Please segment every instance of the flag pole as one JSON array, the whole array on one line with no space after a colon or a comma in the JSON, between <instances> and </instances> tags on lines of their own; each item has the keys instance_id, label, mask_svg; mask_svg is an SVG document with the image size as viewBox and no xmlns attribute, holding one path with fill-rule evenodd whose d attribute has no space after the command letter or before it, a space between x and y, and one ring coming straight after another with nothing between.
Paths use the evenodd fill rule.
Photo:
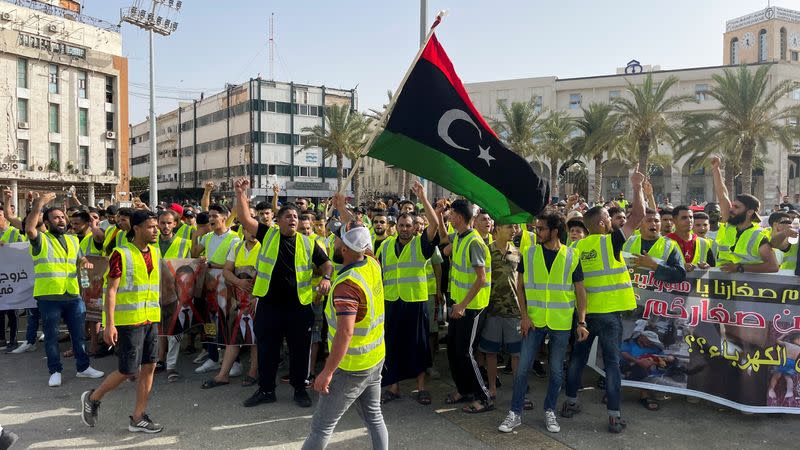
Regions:
<instances>
[{"instance_id":1,"label":"flag pole","mask_svg":"<svg viewBox=\"0 0 800 450\"><path fill-rule=\"evenodd\" d=\"M353 164L350 172L337 191L338 194L342 194L346 186L350 184L353 176L360 167L361 161L371 147L378 135L382 132L395 105L397 99L408 79L413 69L434 33L434 29L440 24L443 17L447 14L447 10L440 10L437 15L416 55L401 81L399 87L395 92L379 122L370 136L362 152Z\"/></svg>"}]
</instances>

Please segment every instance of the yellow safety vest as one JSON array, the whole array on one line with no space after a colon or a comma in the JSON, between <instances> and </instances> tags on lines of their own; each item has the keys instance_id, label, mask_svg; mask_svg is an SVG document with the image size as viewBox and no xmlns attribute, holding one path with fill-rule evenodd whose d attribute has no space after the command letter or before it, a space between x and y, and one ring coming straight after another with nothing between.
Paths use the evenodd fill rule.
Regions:
<instances>
[{"instance_id":1,"label":"yellow safety vest","mask_svg":"<svg viewBox=\"0 0 800 450\"><path fill-rule=\"evenodd\" d=\"M737 241L737 227L726 223L721 223L716 238L719 253L718 260L720 264L727 262L746 264L757 264L763 262L758 251L761 242L764 237L764 230L754 224L749 228L743 231Z\"/></svg>"},{"instance_id":2,"label":"yellow safety vest","mask_svg":"<svg viewBox=\"0 0 800 450\"><path fill-rule=\"evenodd\" d=\"M789 251L785 252L784 257L780 266L780 270L795 270L797 262L798 248L800 245L796 244L791 244Z\"/></svg>"},{"instance_id":3,"label":"yellow safety vest","mask_svg":"<svg viewBox=\"0 0 800 450\"><path fill-rule=\"evenodd\" d=\"M180 227L172 233L176 236L191 242L192 237L192 233L194 232L196 228L185 223L182 223Z\"/></svg>"},{"instance_id":4,"label":"yellow safety vest","mask_svg":"<svg viewBox=\"0 0 800 450\"><path fill-rule=\"evenodd\" d=\"M651 257L665 261L667 260L670 254L676 247L676 243L672 240L661 235L652 246L647 253ZM641 254L641 248L642 240L641 235L632 235L627 240L623 247L624 251L637 255Z\"/></svg>"},{"instance_id":5,"label":"yellow safety vest","mask_svg":"<svg viewBox=\"0 0 800 450\"><path fill-rule=\"evenodd\" d=\"M422 253L420 236L414 236L403 248L400 255L396 254L396 236L391 236L384 240L381 246L380 259L383 272L384 296L386 301L402 300L408 302L417 302L426 301L428 296L427 283L427 277L425 269L426 261Z\"/></svg>"},{"instance_id":6,"label":"yellow safety vest","mask_svg":"<svg viewBox=\"0 0 800 450\"><path fill-rule=\"evenodd\" d=\"M336 236L332 233L327 237L326 242L327 254L330 260L333 267L333 275L335 276L339 271L342 267L342 264L334 262L334 245Z\"/></svg>"},{"instance_id":7,"label":"yellow safety vest","mask_svg":"<svg viewBox=\"0 0 800 450\"><path fill-rule=\"evenodd\" d=\"M428 297L436 294L436 282L435 273L433 269L433 264L429 258L425 264L425 269L427 281L427 289Z\"/></svg>"},{"instance_id":8,"label":"yellow safety vest","mask_svg":"<svg viewBox=\"0 0 800 450\"><path fill-rule=\"evenodd\" d=\"M694 248L694 255L691 264L695 265L695 266L701 263L708 263L708 256L712 249L712 245L710 240L699 236L696 236ZM683 255L682 251L680 255Z\"/></svg>"},{"instance_id":9,"label":"yellow safety vest","mask_svg":"<svg viewBox=\"0 0 800 450\"><path fill-rule=\"evenodd\" d=\"M534 245L524 255L524 282L528 315L535 327L547 327L553 330L571 330L576 297L572 276L580 261L580 255L576 249L561 245L549 272L546 266L541 245Z\"/></svg>"},{"instance_id":10,"label":"yellow safety vest","mask_svg":"<svg viewBox=\"0 0 800 450\"><path fill-rule=\"evenodd\" d=\"M488 306L491 287L491 256L488 247L478 233L473 229L462 239L457 233L452 243L451 273L450 286L451 297L457 304L463 300L477 279L477 275L472 267L469 249L473 241L478 242L485 255L486 282L467 307L467 309L479 310Z\"/></svg>"},{"instance_id":11,"label":"yellow safety vest","mask_svg":"<svg viewBox=\"0 0 800 450\"><path fill-rule=\"evenodd\" d=\"M337 285L348 280L358 285L366 295L367 310L363 319L355 323L353 334L347 352L338 367L345 371L363 371L374 367L382 362L385 356L384 331L384 295L380 265L372 258L366 256L363 261L346 267L343 271L335 277L325 309L325 314L328 325L328 346L331 350L337 330L337 321L333 304L333 295Z\"/></svg>"},{"instance_id":12,"label":"yellow safety vest","mask_svg":"<svg viewBox=\"0 0 800 450\"><path fill-rule=\"evenodd\" d=\"M520 250L521 254L526 254L530 247L537 244L537 235L533 232L527 231L525 224L521 224L522 229L522 233L520 241Z\"/></svg>"},{"instance_id":13,"label":"yellow safety vest","mask_svg":"<svg viewBox=\"0 0 800 450\"><path fill-rule=\"evenodd\" d=\"M210 262L220 265L224 265L229 251L234 239L238 239L236 233L229 230L227 235L216 249L213 255L208 256L208 243L214 234L212 231L204 235L199 239L204 248L202 253L208 260Z\"/></svg>"},{"instance_id":14,"label":"yellow safety vest","mask_svg":"<svg viewBox=\"0 0 800 450\"><path fill-rule=\"evenodd\" d=\"M299 233L295 233L295 268L298 298L302 305L309 305L313 300L313 293L311 282L313 271L312 253L314 244L308 237ZM268 293L272 273L278 256L280 236L279 228L271 228L263 239L256 267L257 275L253 291L253 297L263 297Z\"/></svg>"},{"instance_id":15,"label":"yellow safety vest","mask_svg":"<svg viewBox=\"0 0 800 450\"><path fill-rule=\"evenodd\" d=\"M80 241L80 248L84 256L102 256L102 251L97 249L94 243L93 235L91 233L84 237Z\"/></svg>"},{"instance_id":16,"label":"yellow safety vest","mask_svg":"<svg viewBox=\"0 0 800 450\"><path fill-rule=\"evenodd\" d=\"M592 234L578 241L575 248L580 251L581 264L584 277L584 283L587 294L587 313L606 313L632 310L636 308L636 301L632 287L629 271L624 261L618 261L614 254L611 235L606 234Z\"/></svg>"},{"instance_id":17,"label":"yellow safety vest","mask_svg":"<svg viewBox=\"0 0 800 450\"><path fill-rule=\"evenodd\" d=\"M25 236L19 232L19 230L14 227L9 225L7 229L0 235L0 242L9 243L14 243L21 242L25 241Z\"/></svg>"},{"instance_id":18,"label":"yellow safety vest","mask_svg":"<svg viewBox=\"0 0 800 450\"><path fill-rule=\"evenodd\" d=\"M40 233L41 248L38 254L33 254L31 249L35 276L33 297L49 295L60 295L67 294L78 295L80 291L77 276L77 260L79 245L77 237L73 235L63 235L67 246L66 251L51 232Z\"/></svg>"},{"instance_id":19,"label":"yellow safety vest","mask_svg":"<svg viewBox=\"0 0 800 450\"><path fill-rule=\"evenodd\" d=\"M103 252L105 256L109 256L113 251L113 247L121 247L122 246L128 243L127 232L118 228L115 224L106 229L104 236L103 248ZM116 234L114 245L112 246L112 237L117 230L120 230ZM109 247L112 247L110 250Z\"/></svg>"},{"instance_id":20,"label":"yellow safety vest","mask_svg":"<svg viewBox=\"0 0 800 450\"><path fill-rule=\"evenodd\" d=\"M327 254L327 246L325 240L316 234L314 232L308 236L311 241ZM322 274L312 274L312 289L316 289L319 285L322 280Z\"/></svg>"},{"instance_id":21,"label":"yellow safety vest","mask_svg":"<svg viewBox=\"0 0 800 450\"><path fill-rule=\"evenodd\" d=\"M261 247L261 243L257 241L249 253L246 253L246 241L242 241L236 245L234 267L237 268L253 267L255 269L257 265L258 255Z\"/></svg>"},{"instance_id":22,"label":"yellow safety vest","mask_svg":"<svg viewBox=\"0 0 800 450\"><path fill-rule=\"evenodd\" d=\"M149 274L142 253L134 244L129 242L123 246L115 248L113 252L119 253L121 257L121 271L122 275L119 282L113 314L115 326L136 325L148 322L155 323L160 322L161 314L159 299L160 295L160 253L158 247L154 245L148 245L151 253L152 269ZM107 270L104 279L104 288L108 287L108 276L109 270ZM103 311L103 324L107 320Z\"/></svg>"},{"instance_id":23,"label":"yellow safety vest","mask_svg":"<svg viewBox=\"0 0 800 450\"><path fill-rule=\"evenodd\" d=\"M170 245L167 250L162 256L163 259L191 258L191 250L192 244L190 240L187 240L175 235Z\"/></svg>"}]
</instances>

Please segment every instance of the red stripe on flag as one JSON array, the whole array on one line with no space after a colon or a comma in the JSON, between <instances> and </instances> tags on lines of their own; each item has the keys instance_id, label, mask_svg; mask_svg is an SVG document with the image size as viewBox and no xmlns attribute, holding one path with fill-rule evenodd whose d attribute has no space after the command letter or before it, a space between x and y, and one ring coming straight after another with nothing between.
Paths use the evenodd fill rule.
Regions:
<instances>
[{"instance_id":1,"label":"red stripe on flag","mask_svg":"<svg viewBox=\"0 0 800 450\"><path fill-rule=\"evenodd\" d=\"M476 109L470 99L448 56L434 34L429 41L422 53L420 57L425 59L441 70L475 117L486 131L497 137L496 133L488 124L480 113Z\"/></svg>"}]
</instances>

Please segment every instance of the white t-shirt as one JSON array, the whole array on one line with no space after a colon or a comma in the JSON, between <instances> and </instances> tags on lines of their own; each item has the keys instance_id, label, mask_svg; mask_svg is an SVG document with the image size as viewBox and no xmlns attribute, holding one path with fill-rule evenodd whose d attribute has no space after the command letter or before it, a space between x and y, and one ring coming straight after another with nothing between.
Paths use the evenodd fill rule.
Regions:
<instances>
[{"instance_id":1,"label":"white t-shirt","mask_svg":"<svg viewBox=\"0 0 800 450\"><path fill-rule=\"evenodd\" d=\"M205 253L209 259L213 256L218 248L230 233L234 235L230 245L230 249L234 249L240 240L240 239L230 228L227 232L220 235L218 235L212 232L210 238L206 242Z\"/></svg>"}]
</instances>

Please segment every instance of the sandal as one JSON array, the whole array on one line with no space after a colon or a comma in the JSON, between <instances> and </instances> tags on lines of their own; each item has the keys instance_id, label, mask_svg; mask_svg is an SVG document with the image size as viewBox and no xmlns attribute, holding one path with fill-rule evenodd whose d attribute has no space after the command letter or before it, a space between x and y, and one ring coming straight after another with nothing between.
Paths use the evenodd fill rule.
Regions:
<instances>
[{"instance_id":1,"label":"sandal","mask_svg":"<svg viewBox=\"0 0 800 450\"><path fill-rule=\"evenodd\" d=\"M167 378L168 382L173 383L179 380L180 378L180 374L175 370L171 369L167 371Z\"/></svg>"},{"instance_id":2,"label":"sandal","mask_svg":"<svg viewBox=\"0 0 800 450\"><path fill-rule=\"evenodd\" d=\"M445 402L446 404L451 405L461 403L467 403L472 401L472 397L468 395L456 397L456 395L461 395L457 393L451 393L446 397Z\"/></svg>"},{"instance_id":3,"label":"sandal","mask_svg":"<svg viewBox=\"0 0 800 450\"><path fill-rule=\"evenodd\" d=\"M229 384L229 382L222 382L212 379L208 379L210 380L206 380L201 386L201 389L209 389Z\"/></svg>"},{"instance_id":4,"label":"sandal","mask_svg":"<svg viewBox=\"0 0 800 450\"><path fill-rule=\"evenodd\" d=\"M241 384L243 387L247 387L255 385L258 381L253 377L246 375L242 380Z\"/></svg>"},{"instance_id":5,"label":"sandal","mask_svg":"<svg viewBox=\"0 0 800 450\"><path fill-rule=\"evenodd\" d=\"M490 411L494 410L494 403L487 401L476 402L478 406L474 403L463 407L462 410L463 412L471 414L476 414Z\"/></svg>"},{"instance_id":6,"label":"sandal","mask_svg":"<svg viewBox=\"0 0 800 450\"><path fill-rule=\"evenodd\" d=\"M418 391L414 394L417 401L419 403L422 405L430 405L432 400L430 393L426 390L422 390Z\"/></svg>"},{"instance_id":7,"label":"sandal","mask_svg":"<svg viewBox=\"0 0 800 450\"><path fill-rule=\"evenodd\" d=\"M387 390L382 393L380 401L382 405L401 398L399 394L396 394L388 390Z\"/></svg>"},{"instance_id":8,"label":"sandal","mask_svg":"<svg viewBox=\"0 0 800 450\"><path fill-rule=\"evenodd\" d=\"M660 406L657 400L647 397L643 398L640 398L639 403L646 409L650 411L655 411L659 410Z\"/></svg>"}]
</instances>

